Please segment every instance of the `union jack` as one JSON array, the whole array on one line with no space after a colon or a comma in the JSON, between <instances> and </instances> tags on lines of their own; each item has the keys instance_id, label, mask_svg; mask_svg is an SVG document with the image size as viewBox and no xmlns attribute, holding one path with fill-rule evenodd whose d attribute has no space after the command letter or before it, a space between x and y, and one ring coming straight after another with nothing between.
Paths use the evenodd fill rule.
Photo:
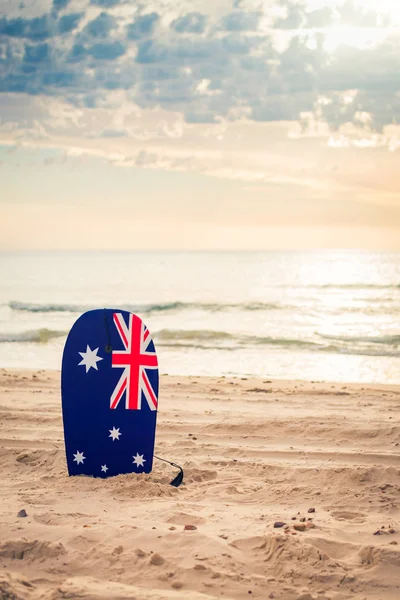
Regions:
<instances>
[{"instance_id":1,"label":"union jack","mask_svg":"<svg viewBox=\"0 0 400 600\"><path fill-rule=\"evenodd\" d=\"M123 368L124 370L118 382L110 399L110 409L116 409L125 392L125 408L129 410L142 410L142 391L150 410L155 411L157 407L157 399L146 372L147 369L158 369L158 363L155 351L147 351L148 347L151 341L151 337L149 331L141 320L134 314L129 314L129 323L128 327L121 313L113 313L113 319L125 350L112 350L112 367Z\"/></svg>"}]
</instances>

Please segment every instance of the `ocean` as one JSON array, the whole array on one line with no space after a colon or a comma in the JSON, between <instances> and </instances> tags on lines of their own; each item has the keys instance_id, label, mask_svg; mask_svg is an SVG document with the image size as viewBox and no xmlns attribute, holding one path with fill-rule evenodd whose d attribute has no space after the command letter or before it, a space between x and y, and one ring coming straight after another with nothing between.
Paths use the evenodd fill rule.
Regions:
<instances>
[{"instance_id":1,"label":"ocean","mask_svg":"<svg viewBox=\"0 0 400 600\"><path fill-rule=\"evenodd\" d=\"M341 382L400 383L400 253L323 250L319 251L211 252L144 251L110 252L4 252L0 254L0 368L60 369L63 348L69 329L82 312L96 308L118 308L133 311L143 319L153 335L159 358L160 370L162 374L237 376Z\"/></svg>"}]
</instances>

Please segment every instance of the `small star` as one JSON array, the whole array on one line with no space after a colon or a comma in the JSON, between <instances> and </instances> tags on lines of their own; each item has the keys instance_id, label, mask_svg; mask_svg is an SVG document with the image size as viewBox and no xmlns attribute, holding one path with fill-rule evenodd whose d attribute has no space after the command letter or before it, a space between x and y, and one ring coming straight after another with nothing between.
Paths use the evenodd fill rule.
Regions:
<instances>
[{"instance_id":1,"label":"small star","mask_svg":"<svg viewBox=\"0 0 400 600\"><path fill-rule=\"evenodd\" d=\"M96 370L98 370L97 362L104 359L101 357L97 356L98 348L91 350L89 345L87 345L86 352L79 352L82 358L82 359L78 366L86 366L86 374L92 367Z\"/></svg>"},{"instance_id":2,"label":"small star","mask_svg":"<svg viewBox=\"0 0 400 600\"><path fill-rule=\"evenodd\" d=\"M144 462L146 462L146 459L144 459L144 455L139 455L137 452L136 456L133 456L133 464L139 467L140 466L144 467Z\"/></svg>"},{"instance_id":3,"label":"small star","mask_svg":"<svg viewBox=\"0 0 400 600\"><path fill-rule=\"evenodd\" d=\"M107 466L108 465L102 465L101 467L101 471L105 473L109 470Z\"/></svg>"},{"instance_id":4,"label":"small star","mask_svg":"<svg viewBox=\"0 0 400 600\"><path fill-rule=\"evenodd\" d=\"M115 439L119 441L119 437L123 434L120 432L120 428L115 428L115 426L114 425L112 430L109 430L110 432L109 438L110 436L114 442L115 440Z\"/></svg>"},{"instance_id":5,"label":"small star","mask_svg":"<svg viewBox=\"0 0 400 600\"><path fill-rule=\"evenodd\" d=\"M78 466L81 462L83 465L83 463L86 458L83 453L84 452L79 452L78 449L76 454L74 454L74 459L73 459L77 464Z\"/></svg>"}]
</instances>

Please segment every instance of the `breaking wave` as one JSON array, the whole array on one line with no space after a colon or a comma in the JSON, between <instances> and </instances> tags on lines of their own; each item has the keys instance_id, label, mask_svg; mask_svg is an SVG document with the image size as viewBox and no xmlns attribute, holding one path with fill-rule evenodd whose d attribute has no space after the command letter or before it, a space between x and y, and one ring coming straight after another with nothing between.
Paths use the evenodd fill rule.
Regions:
<instances>
[{"instance_id":1,"label":"breaking wave","mask_svg":"<svg viewBox=\"0 0 400 600\"><path fill-rule=\"evenodd\" d=\"M374 356L393 356L400 357L400 336L383 336L379 338L346 338L325 336L316 334L316 340L307 340L264 336L238 335L220 331L196 330L176 330L164 329L155 333L153 337L157 346L184 348L238 350L251 347L273 347L282 349L289 348L293 350L304 350L314 352L324 352Z\"/></svg>"},{"instance_id":2,"label":"breaking wave","mask_svg":"<svg viewBox=\"0 0 400 600\"><path fill-rule=\"evenodd\" d=\"M371 336L335 336L325 335L321 334L320 337L328 340L346 343L377 344L395 346L400 346L400 335L393 335Z\"/></svg>"},{"instance_id":3,"label":"breaking wave","mask_svg":"<svg viewBox=\"0 0 400 600\"><path fill-rule=\"evenodd\" d=\"M78 313L87 311L91 307L77 305L61 304L41 304L27 303L11 301L9 304L10 308L15 311L24 311L34 313L66 312Z\"/></svg>"},{"instance_id":4,"label":"breaking wave","mask_svg":"<svg viewBox=\"0 0 400 600\"><path fill-rule=\"evenodd\" d=\"M257 302L230 304L208 303L186 303L178 301L174 302L155 304L122 304L115 307L115 308L141 314L159 313L174 312L188 310L202 310L211 312L215 312L227 310L243 310L254 311L271 310L292 309L296 307L290 305L277 303L267 303ZM71 313L82 313L93 309L106 308L102 306L62 304L39 304L11 301L8 306L15 311L23 311L36 313L66 312Z\"/></svg>"},{"instance_id":5,"label":"breaking wave","mask_svg":"<svg viewBox=\"0 0 400 600\"><path fill-rule=\"evenodd\" d=\"M18 333L0 334L0 343L17 343L32 342L41 343L45 344L54 338L66 336L68 333L64 332L52 330L45 328Z\"/></svg>"},{"instance_id":6,"label":"breaking wave","mask_svg":"<svg viewBox=\"0 0 400 600\"><path fill-rule=\"evenodd\" d=\"M290 349L294 351L324 352L372 356L387 356L400 357L400 335L387 335L372 337L333 336L315 333L312 339L301 339L282 337L262 336L231 333L225 331L205 330L163 329L152 333L157 347L183 348L191 348L203 350L226 350L235 351L252 348L265 349L272 347L279 349ZM55 338L65 338L69 332L42 328L22 332L0 333L0 343L34 343L45 344Z\"/></svg>"},{"instance_id":7,"label":"breaking wave","mask_svg":"<svg viewBox=\"0 0 400 600\"><path fill-rule=\"evenodd\" d=\"M368 284L356 283L352 284L351 283L347 284L331 284L311 285L303 286L306 287L313 287L317 289L329 289L333 288L342 289L376 289L380 290L389 289L400 289L400 284Z\"/></svg>"}]
</instances>

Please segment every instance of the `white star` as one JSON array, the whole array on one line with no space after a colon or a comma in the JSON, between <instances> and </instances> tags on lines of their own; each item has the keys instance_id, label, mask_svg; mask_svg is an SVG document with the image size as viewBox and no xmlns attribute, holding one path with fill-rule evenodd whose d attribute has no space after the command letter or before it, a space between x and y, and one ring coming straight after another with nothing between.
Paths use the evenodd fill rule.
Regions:
<instances>
[{"instance_id":1,"label":"white star","mask_svg":"<svg viewBox=\"0 0 400 600\"><path fill-rule=\"evenodd\" d=\"M109 470L107 466L108 465L102 465L101 467L101 471L105 473Z\"/></svg>"},{"instance_id":2,"label":"white star","mask_svg":"<svg viewBox=\"0 0 400 600\"><path fill-rule=\"evenodd\" d=\"M79 352L82 358L82 359L78 366L86 366L86 374L92 367L98 371L97 362L104 359L101 357L97 356L98 348L91 350L89 345L87 345L86 352Z\"/></svg>"},{"instance_id":3,"label":"white star","mask_svg":"<svg viewBox=\"0 0 400 600\"><path fill-rule=\"evenodd\" d=\"M140 466L144 467L144 462L146 462L146 459L144 459L144 455L139 455L137 452L136 456L133 456L133 464L139 467Z\"/></svg>"},{"instance_id":4,"label":"white star","mask_svg":"<svg viewBox=\"0 0 400 600\"><path fill-rule=\"evenodd\" d=\"M79 452L78 449L76 454L74 454L74 457L73 462L74 460L77 464L78 466L81 462L83 465L83 463L86 458L83 453L84 452Z\"/></svg>"},{"instance_id":5,"label":"white star","mask_svg":"<svg viewBox=\"0 0 400 600\"><path fill-rule=\"evenodd\" d=\"M109 430L110 432L109 438L110 436L114 442L116 438L119 442L119 438L122 434L119 429L121 428L115 428L115 426L114 425L112 430Z\"/></svg>"}]
</instances>

